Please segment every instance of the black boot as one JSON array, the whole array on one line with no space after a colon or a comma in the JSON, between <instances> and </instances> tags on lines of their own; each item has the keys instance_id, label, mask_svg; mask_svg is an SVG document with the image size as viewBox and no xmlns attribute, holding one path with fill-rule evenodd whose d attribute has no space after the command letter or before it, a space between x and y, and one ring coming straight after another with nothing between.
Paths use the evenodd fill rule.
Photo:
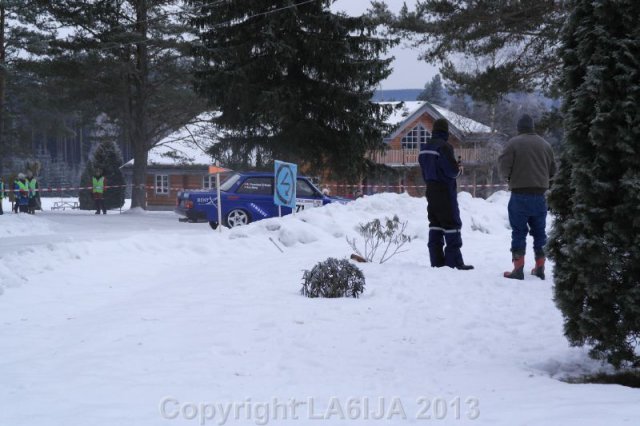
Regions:
<instances>
[{"instance_id":1,"label":"black boot","mask_svg":"<svg viewBox=\"0 0 640 426\"><path fill-rule=\"evenodd\" d=\"M456 269L461 270L470 270L474 269L474 266L472 265L468 265L463 263L461 264L456 266Z\"/></svg>"},{"instance_id":2,"label":"black boot","mask_svg":"<svg viewBox=\"0 0 640 426\"><path fill-rule=\"evenodd\" d=\"M471 265L465 265L461 252L462 242L460 230L456 232L449 231L445 232L445 239L446 243L445 252L445 264L450 267L460 270L470 270L475 268Z\"/></svg>"}]
</instances>

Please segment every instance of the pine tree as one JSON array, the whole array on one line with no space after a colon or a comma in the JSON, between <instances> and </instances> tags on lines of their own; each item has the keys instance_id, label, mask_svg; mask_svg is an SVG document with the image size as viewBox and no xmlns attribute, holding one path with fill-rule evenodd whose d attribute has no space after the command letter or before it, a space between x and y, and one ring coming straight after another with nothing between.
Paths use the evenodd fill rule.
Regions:
<instances>
[{"instance_id":1,"label":"pine tree","mask_svg":"<svg viewBox=\"0 0 640 426\"><path fill-rule=\"evenodd\" d=\"M1 0L0 5L0 175L3 175L3 167L8 159L23 153L27 151L16 134L24 122L29 122L26 127L33 133L33 122L25 119L26 99L25 92L32 93L36 90L41 91L41 85L31 76L27 78L27 73L22 69L25 65L40 61L44 52L42 47L53 36L51 26L43 19L42 8L37 4L37 0ZM27 84L23 83L25 79L29 80Z\"/></svg>"},{"instance_id":2,"label":"pine tree","mask_svg":"<svg viewBox=\"0 0 640 426\"><path fill-rule=\"evenodd\" d=\"M239 0L228 2L213 0L191 0L190 4L199 9L192 22L199 29L202 45L197 54L205 65L197 75L197 88L222 113L215 121L229 134L214 146L212 154L220 159L228 149L242 156L248 156L259 148L269 158L303 162L313 170L330 167L335 174L354 179L364 168L366 151L380 146L386 128L384 121L391 108L370 102L377 84L390 74L390 60L379 58L396 41L376 36L377 22L365 17L349 17L331 12L329 7L333 0L309 0L295 3L289 0Z\"/></svg>"},{"instance_id":3,"label":"pine tree","mask_svg":"<svg viewBox=\"0 0 640 426\"><path fill-rule=\"evenodd\" d=\"M549 245L550 257L555 260L555 300L565 319L565 334L572 345L590 345L592 357L607 360L617 367L631 364L640 366L638 347L640 340L640 115L637 107L640 102L640 3L635 0L576 0L564 36L563 45L566 143L561 158L560 175L556 177L549 200L555 219Z\"/></svg>"},{"instance_id":4,"label":"pine tree","mask_svg":"<svg viewBox=\"0 0 640 426\"><path fill-rule=\"evenodd\" d=\"M125 196L124 177L120 168L123 163L122 156L118 147L112 140L103 140L96 145L81 177L81 187L92 187L92 177L95 175L96 169L101 169L106 182L106 188L104 194L105 207L108 209L114 209L121 208L124 204ZM91 210L96 208L92 196L92 190L81 190L79 199L80 203L80 208L84 210Z\"/></svg>"},{"instance_id":5,"label":"pine tree","mask_svg":"<svg viewBox=\"0 0 640 426\"><path fill-rule=\"evenodd\" d=\"M95 112L93 118L104 112L120 129L124 143L132 152L134 161L133 176L132 207L146 207L144 186L149 151L165 136L183 125L203 111L205 105L193 90L192 79L193 63L190 55L194 30L185 23L187 11L183 0L120 0L116 1L38 0L56 20L71 33L53 45L51 66L59 70L61 81L76 102L80 100L93 104Z\"/></svg>"},{"instance_id":6,"label":"pine tree","mask_svg":"<svg viewBox=\"0 0 640 426\"><path fill-rule=\"evenodd\" d=\"M475 99L494 105L507 93L541 87L545 88L552 87L560 74L560 62L557 50L561 29L567 17L567 1L549 0L494 0L488 1L466 0L420 0L412 11L405 5L398 14L391 13L384 1L374 1L372 14L385 21L393 33L411 36L415 47L421 49L420 58L431 63L439 63L443 66L440 71L444 79Z\"/></svg>"},{"instance_id":7,"label":"pine tree","mask_svg":"<svg viewBox=\"0 0 640 426\"><path fill-rule=\"evenodd\" d=\"M424 90L418 95L417 100L425 101L441 106L445 106L446 96L445 90L443 86L441 78L439 74L436 74L429 83L425 84Z\"/></svg>"}]
</instances>

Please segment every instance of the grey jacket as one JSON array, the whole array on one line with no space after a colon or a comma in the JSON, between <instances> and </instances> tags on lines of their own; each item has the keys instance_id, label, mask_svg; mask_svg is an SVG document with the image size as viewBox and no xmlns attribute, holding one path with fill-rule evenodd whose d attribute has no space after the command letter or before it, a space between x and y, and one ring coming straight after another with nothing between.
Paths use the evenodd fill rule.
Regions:
<instances>
[{"instance_id":1,"label":"grey jacket","mask_svg":"<svg viewBox=\"0 0 640 426\"><path fill-rule=\"evenodd\" d=\"M550 179L556 174L556 165L553 150L549 143L539 136L531 133L517 135L510 139L499 158L499 169L502 176L508 181L510 189L515 192L525 192L542 193L550 187Z\"/></svg>"}]
</instances>

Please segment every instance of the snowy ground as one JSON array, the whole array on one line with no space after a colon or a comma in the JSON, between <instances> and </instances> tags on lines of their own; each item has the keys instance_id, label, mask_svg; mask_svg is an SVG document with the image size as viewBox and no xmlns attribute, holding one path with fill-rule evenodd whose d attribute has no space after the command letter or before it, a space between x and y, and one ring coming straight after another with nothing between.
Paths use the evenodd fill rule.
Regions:
<instances>
[{"instance_id":1,"label":"snowy ground","mask_svg":"<svg viewBox=\"0 0 640 426\"><path fill-rule=\"evenodd\" d=\"M506 193L498 193L486 202L463 193L459 196L464 224L465 260L477 267L473 272L429 268L426 246L426 201L388 193L363 198L346 205L331 205L291 217L266 220L232 231L212 232L207 224L180 223L170 212L95 215L90 212L48 210L50 200L44 200L45 210L34 216L5 214L0 220L0 426L263 424L365 424L602 425L637 425L640 418L640 391L615 385L569 385L558 378L605 368L587 358L585 349L569 348L562 334L562 318L552 302L551 282L528 276L523 283L500 278L510 262ZM320 300L299 296L302 272L328 257L346 257L351 253L344 236L354 236L357 224L395 214L408 221L408 233L416 237L406 251L384 264L359 264L366 277L366 291L360 299Z\"/></svg>"}]
</instances>

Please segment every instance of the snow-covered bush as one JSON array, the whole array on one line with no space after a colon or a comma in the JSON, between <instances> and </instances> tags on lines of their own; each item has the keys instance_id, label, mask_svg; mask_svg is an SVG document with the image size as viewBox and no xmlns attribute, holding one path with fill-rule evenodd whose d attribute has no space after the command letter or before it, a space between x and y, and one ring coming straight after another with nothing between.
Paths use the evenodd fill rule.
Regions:
<instances>
[{"instance_id":1,"label":"snow-covered bush","mask_svg":"<svg viewBox=\"0 0 640 426\"><path fill-rule=\"evenodd\" d=\"M345 259L328 258L324 261L317 263L310 271L305 270L303 276L303 285L301 290L301 294L310 298L321 297L326 298L349 297L357 298L364 292L365 280L362 271Z\"/></svg>"},{"instance_id":2,"label":"snow-covered bush","mask_svg":"<svg viewBox=\"0 0 640 426\"><path fill-rule=\"evenodd\" d=\"M401 222L396 214L392 219L385 217L385 224L383 225L379 218L365 224L359 224L358 233L364 238L364 253L357 247L357 243L355 237L350 240L348 237L346 239L349 245L357 254L368 262L372 262L379 248L384 248L379 260L380 264L384 263L396 254L406 250L399 251L403 245L411 241L411 237L405 234L407 222Z\"/></svg>"}]
</instances>

